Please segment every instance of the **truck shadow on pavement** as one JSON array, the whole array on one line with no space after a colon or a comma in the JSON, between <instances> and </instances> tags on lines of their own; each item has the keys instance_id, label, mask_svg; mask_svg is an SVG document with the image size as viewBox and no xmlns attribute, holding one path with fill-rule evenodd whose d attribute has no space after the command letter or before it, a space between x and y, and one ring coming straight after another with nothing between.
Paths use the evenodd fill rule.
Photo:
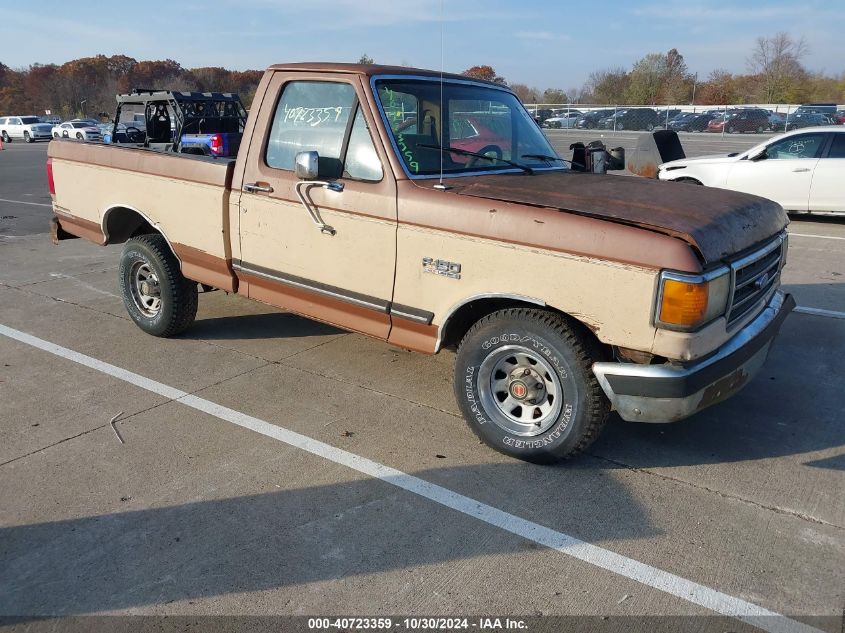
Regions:
<instances>
[{"instance_id":1,"label":"truck shadow on pavement","mask_svg":"<svg viewBox=\"0 0 845 633\"><path fill-rule=\"evenodd\" d=\"M119 610L240 593L226 610L272 611L273 598L258 598L251 608L243 593L292 587L275 603L280 608L291 598L306 608L327 604L330 596L360 591L362 612L414 611L414 587L424 576L450 574L442 565L493 556L501 561L500 565L480 565L479 573L498 577L502 565L524 564L526 555L536 562L519 582L544 586L551 600L555 590L566 591L567 575L557 578L560 558L537 559L538 550L558 558L559 554L373 478L0 528L0 614L33 617ZM605 467L588 458L563 481L559 469L539 468L521 462L429 469L414 474L421 478L473 496L528 519L597 544L621 539L642 539L656 535L646 512L632 499L621 478L606 476ZM478 592L494 579L473 576L461 581L479 586ZM306 583L333 582L331 588L295 588ZM355 590L362 578L383 590ZM147 490L136 494L156 497L161 491ZM519 556L522 564L507 560L510 555ZM106 494L122 494L112 488Z\"/></svg>"},{"instance_id":2,"label":"truck shadow on pavement","mask_svg":"<svg viewBox=\"0 0 845 633\"><path fill-rule=\"evenodd\" d=\"M204 318L198 318L190 330L183 334L182 338L201 340L259 339L266 338L270 339L279 337L292 338L341 334L346 332L337 328L290 313L279 312L250 314Z\"/></svg>"}]
</instances>

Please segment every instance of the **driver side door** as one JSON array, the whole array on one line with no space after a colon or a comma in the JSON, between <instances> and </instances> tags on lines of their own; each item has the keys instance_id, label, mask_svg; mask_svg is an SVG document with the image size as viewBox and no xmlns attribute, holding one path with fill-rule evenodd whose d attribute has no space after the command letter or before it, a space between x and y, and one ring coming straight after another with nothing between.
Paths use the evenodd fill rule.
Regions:
<instances>
[{"instance_id":1,"label":"driver side door","mask_svg":"<svg viewBox=\"0 0 845 633\"><path fill-rule=\"evenodd\" d=\"M773 200L789 211L808 211L810 188L814 172L826 140L826 133L808 133L785 137L766 146L766 157L756 160L744 159L734 163L727 177L726 187L733 190L749 193Z\"/></svg>"},{"instance_id":2,"label":"driver side door","mask_svg":"<svg viewBox=\"0 0 845 633\"><path fill-rule=\"evenodd\" d=\"M314 75L276 73L270 83L258 116L248 152L239 203L239 243L233 246L233 265L241 282L241 288L248 296L340 327L386 339L390 331L390 304L392 299L396 252L396 183L387 169L384 150L372 130L374 126L360 79L355 75ZM335 183L329 188L298 179L294 170L297 153L316 150L320 156L319 180ZM322 230L314 217L320 218L332 231Z\"/></svg>"}]
</instances>

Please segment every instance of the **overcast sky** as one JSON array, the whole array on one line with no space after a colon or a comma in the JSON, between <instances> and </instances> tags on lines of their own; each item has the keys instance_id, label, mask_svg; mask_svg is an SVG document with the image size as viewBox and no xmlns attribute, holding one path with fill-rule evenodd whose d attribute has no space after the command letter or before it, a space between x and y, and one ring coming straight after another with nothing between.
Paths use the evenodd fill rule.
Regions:
<instances>
[{"instance_id":1,"label":"overcast sky","mask_svg":"<svg viewBox=\"0 0 845 633\"><path fill-rule=\"evenodd\" d=\"M510 82L567 89L581 85L591 71L612 66L628 67L644 54L678 48L692 70L704 77L715 68L746 73L749 53L757 36L784 31L807 40L810 52L804 62L810 69L839 74L845 69L845 6L841 0L710 0L526 2L495 0L377 0L241 0L237 2L194 1L105 3L88 0L38 2L36 9L3 0L0 61L15 68L35 63L60 63L83 56L122 53L138 59L175 59L185 67L222 66L232 69L263 68L273 63L296 61L355 61L365 52L380 63L440 68L442 25L445 31L445 70L459 72L475 64L490 64Z\"/></svg>"}]
</instances>

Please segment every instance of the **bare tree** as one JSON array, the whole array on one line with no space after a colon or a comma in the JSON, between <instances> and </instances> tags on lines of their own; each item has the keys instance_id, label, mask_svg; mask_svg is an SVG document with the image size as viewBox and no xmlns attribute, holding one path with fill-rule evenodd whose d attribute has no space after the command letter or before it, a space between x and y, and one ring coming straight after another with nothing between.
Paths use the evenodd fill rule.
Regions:
<instances>
[{"instance_id":1,"label":"bare tree","mask_svg":"<svg viewBox=\"0 0 845 633\"><path fill-rule=\"evenodd\" d=\"M677 104L689 101L690 97L691 81L692 79L683 56L679 53L677 49L673 48L666 54L665 68L662 83L661 97L663 102L669 104Z\"/></svg>"},{"instance_id":2,"label":"bare tree","mask_svg":"<svg viewBox=\"0 0 845 633\"><path fill-rule=\"evenodd\" d=\"M517 83L510 86L513 91L523 103L536 103L541 100L537 89L521 83ZM542 102L546 104L546 101Z\"/></svg>"},{"instance_id":3,"label":"bare tree","mask_svg":"<svg viewBox=\"0 0 845 633\"><path fill-rule=\"evenodd\" d=\"M787 100L789 92L793 90L805 74L801 60L810 51L804 37L796 40L786 32L780 32L771 37L758 37L753 50L748 60L749 69L760 78L760 96L765 103L775 103Z\"/></svg>"},{"instance_id":4,"label":"bare tree","mask_svg":"<svg viewBox=\"0 0 845 633\"><path fill-rule=\"evenodd\" d=\"M582 92L597 104L613 104L622 102L630 81L630 77L626 70L620 67L591 72Z\"/></svg>"}]
</instances>

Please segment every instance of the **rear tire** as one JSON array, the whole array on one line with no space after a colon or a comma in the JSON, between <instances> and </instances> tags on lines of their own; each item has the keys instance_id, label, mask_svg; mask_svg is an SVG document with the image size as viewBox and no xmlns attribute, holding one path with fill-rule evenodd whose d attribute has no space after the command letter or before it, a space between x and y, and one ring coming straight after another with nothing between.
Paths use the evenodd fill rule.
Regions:
<instances>
[{"instance_id":1,"label":"rear tire","mask_svg":"<svg viewBox=\"0 0 845 633\"><path fill-rule=\"evenodd\" d=\"M132 319L144 332L159 337L170 337L185 331L193 322L197 313L198 297L197 283L182 277L179 263L163 236L159 234L149 234L132 238L125 243L121 256L119 270L121 293L127 311Z\"/></svg>"},{"instance_id":2,"label":"rear tire","mask_svg":"<svg viewBox=\"0 0 845 633\"><path fill-rule=\"evenodd\" d=\"M54 132L52 136L53 136L54 139L59 139L59 134Z\"/></svg>"},{"instance_id":3,"label":"rear tire","mask_svg":"<svg viewBox=\"0 0 845 633\"><path fill-rule=\"evenodd\" d=\"M602 356L599 346L580 325L557 313L540 309L513 308L498 311L479 320L464 337L457 352L454 385L456 400L463 415L473 432L485 443L500 452L522 460L538 463L550 463L573 457L588 447L604 427L609 413L609 404L590 367Z\"/></svg>"},{"instance_id":4,"label":"rear tire","mask_svg":"<svg viewBox=\"0 0 845 633\"><path fill-rule=\"evenodd\" d=\"M11 141L11 139L5 130L2 133L2 138L4 143L10 143Z\"/></svg>"}]
</instances>

